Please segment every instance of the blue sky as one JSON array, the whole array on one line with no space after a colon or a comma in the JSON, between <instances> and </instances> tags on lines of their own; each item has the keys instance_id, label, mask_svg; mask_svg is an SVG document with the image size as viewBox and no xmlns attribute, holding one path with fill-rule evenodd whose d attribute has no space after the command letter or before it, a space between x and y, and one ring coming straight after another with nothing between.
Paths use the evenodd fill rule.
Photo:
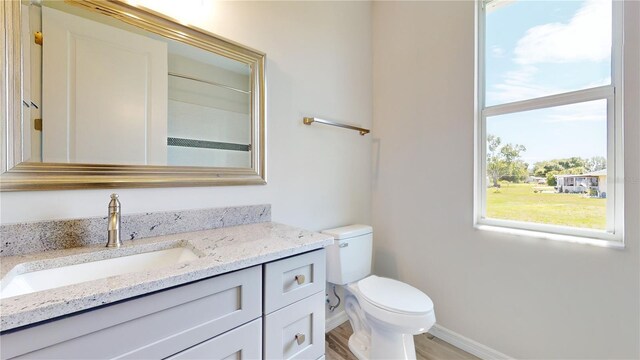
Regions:
<instances>
[{"instance_id":1,"label":"blue sky","mask_svg":"<svg viewBox=\"0 0 640 360\"><path fill-rule=\"evenodd\" d=\"M488 106L610 84L611 64L611 0L588 0L584 1L522 1L510 2L488 12L486 24L486 102ZM572 156L588 157L597 156L606 156L606 100L591 102L554 108L487 118L487 132L502 137L504 143L515 143L524 145L527 149L523 156L524 160L531 164L537 161Z\"/></svg>"}]
</instances>

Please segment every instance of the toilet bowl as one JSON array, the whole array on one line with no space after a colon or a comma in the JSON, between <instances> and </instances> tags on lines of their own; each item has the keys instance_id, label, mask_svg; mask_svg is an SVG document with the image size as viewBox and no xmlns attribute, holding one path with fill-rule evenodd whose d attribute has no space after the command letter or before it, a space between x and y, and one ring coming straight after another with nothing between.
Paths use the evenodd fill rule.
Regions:
<instances>
[{"instance_id":1,"label":"toilet bowl","mask_svg":"<svg viewBox=\"0 0 640 360\"><path fill-rule=\"evenodd\" d=\"M372 248L372 227L364 225L352 225L323 231L322 232L334 236L334 243L327 248L327 282L344 287L345 310L354 331L349 340L349 349L360 359L416 359L413 336L427 331L436 323L433 303L429 297L419 290L405 283L392 279L370 275Z\"/></svg>"}]
</instances>

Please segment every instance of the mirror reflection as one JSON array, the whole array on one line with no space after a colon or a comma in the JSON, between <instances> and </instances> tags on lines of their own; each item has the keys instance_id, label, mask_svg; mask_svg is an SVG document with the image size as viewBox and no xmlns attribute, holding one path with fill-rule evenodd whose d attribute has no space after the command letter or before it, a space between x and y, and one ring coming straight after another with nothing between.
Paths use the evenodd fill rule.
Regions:
<instances>
[{"instance_id":1,"label":"mirror reflection","mask_svg":"<svg viewBox=\"0 0 640 360\"><path fill-rule=\"evenodd\" d=\"M30 162L135 165L157 165L250 168L252 164L252 66L214 53L149 32L107 16L59 1L33 1L23 5L23 26L28 26L23 43L24 60L23 111L23 158ZM30 36L42 32L42 41L34 41Z\"/></svg>"}]
</instances>

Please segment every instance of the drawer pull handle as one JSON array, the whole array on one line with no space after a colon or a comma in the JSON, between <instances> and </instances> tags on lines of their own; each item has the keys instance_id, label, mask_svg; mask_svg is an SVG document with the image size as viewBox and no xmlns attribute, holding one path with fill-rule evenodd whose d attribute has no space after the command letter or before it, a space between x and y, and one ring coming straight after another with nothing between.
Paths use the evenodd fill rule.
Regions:
<instances>
[{"instance_id":1,"label":"drawer pull handle","mask_svg":"<svg viewBox=\"0 0 640 360\"><path fill-rule=\"evenodd\" d=\"M296 339L298 345L301 345L305 340L305 335L301 333L299 333L295 335L295 339Z\"/></svg>"},{"instance_id":2,"label":"drawer pull handle","mask_svg":"<svg viewBox=\"0 0 640 360\"><path fill-rule=\"evenodd\" d=\"M303 275L297 275L296 274L295 279L298 285L300 285L304 283L305 281L305 276Z\"/></svg>"}]
</instances>

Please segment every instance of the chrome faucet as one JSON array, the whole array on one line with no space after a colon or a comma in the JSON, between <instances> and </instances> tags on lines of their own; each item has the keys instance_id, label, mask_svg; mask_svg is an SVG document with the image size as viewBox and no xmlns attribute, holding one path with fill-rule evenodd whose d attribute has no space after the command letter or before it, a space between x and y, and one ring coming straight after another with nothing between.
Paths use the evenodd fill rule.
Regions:
<instances>
[{"instance_id":1,"label":"chrome faucet","mask_svg":"<svg viewBox=\"0 0 640 360\"><path fill-rule=\"evenodd\" d=\"M120 232L121 224L121 205L117 194L113 193L110 200L108 208L108 241L105 247L120 247L122 244Z\"/></svg>"}]
</instances>

